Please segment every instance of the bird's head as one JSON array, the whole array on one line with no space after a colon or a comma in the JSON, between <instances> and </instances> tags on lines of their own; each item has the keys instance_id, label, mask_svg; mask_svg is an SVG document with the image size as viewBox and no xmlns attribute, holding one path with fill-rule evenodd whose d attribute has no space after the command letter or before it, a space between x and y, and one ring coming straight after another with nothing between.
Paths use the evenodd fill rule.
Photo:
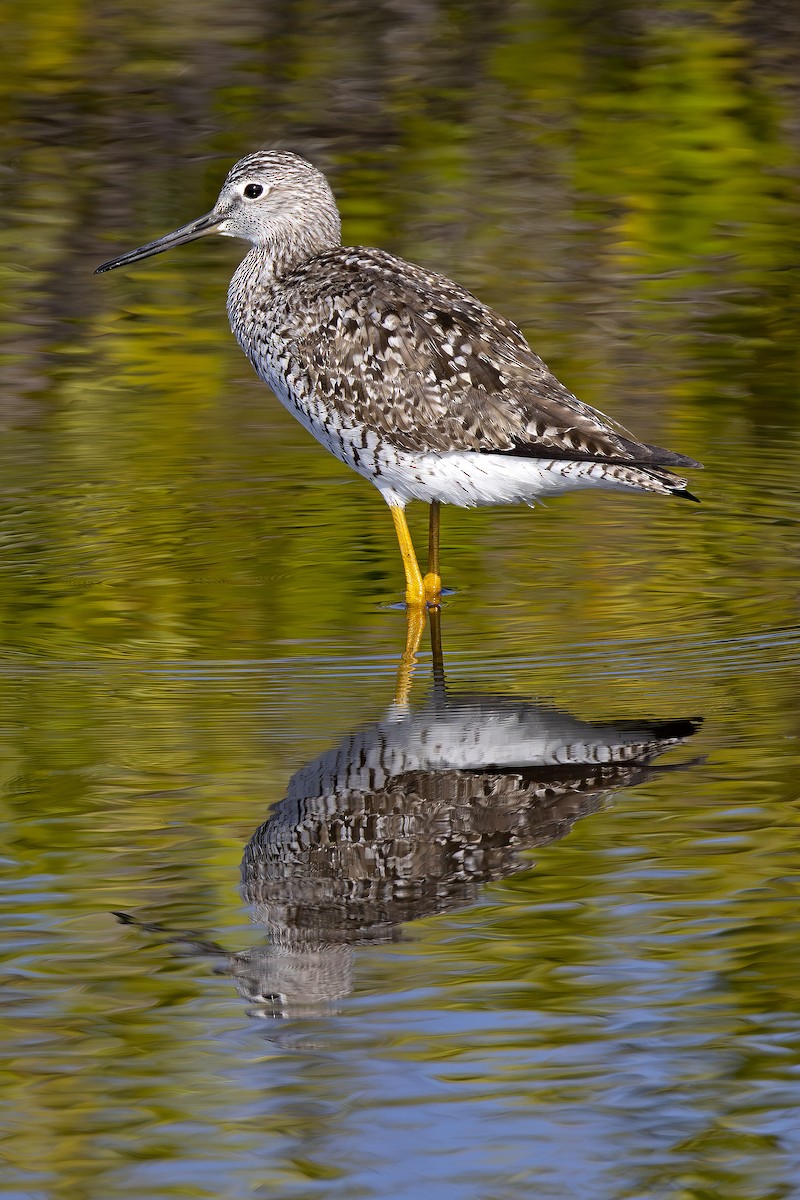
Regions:
<instances>
[{"instance_id":1,"label":"bird's head","mask_svg":"<svg viewBox=\"0 0 800 1200\"><path fill-rule=\"evenodd\" d=\"M247 155L236 163L227 176L213 209L205 215L154 241L102 264L95 272L100 273L133 263L212 233L243 239L256 246L272 249L284 258L297 252L309 256L340 243L340 219L333 194L324 175L311 164L293 153L277 151L262 151Z\"/></svg>"}]
</instances>

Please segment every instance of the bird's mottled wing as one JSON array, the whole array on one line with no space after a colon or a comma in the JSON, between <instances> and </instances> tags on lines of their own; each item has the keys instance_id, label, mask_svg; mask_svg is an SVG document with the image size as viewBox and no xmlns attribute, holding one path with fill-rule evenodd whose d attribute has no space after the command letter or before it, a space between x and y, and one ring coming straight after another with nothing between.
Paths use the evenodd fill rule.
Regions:
<instances>
[{"instance_id":1,"label":"bird's mottled wing","mask_svg":"<svg viewBox=\"0 0 800 1200\"><path fill-rule=\"evenodd\" d=\"M316 397L331 404L355 426L364 425L401 450L421 452L471 451L687 466L691 460L648 446L567 391L528 345L519 329L452 281L378 251L355 248L327 252L299 270L294 286L303 292L303 305L291 306L292 286L286 286L290 309L305 315L283 331L294 344L295 355L306 364Z\"/></svg>"}]
</instances>

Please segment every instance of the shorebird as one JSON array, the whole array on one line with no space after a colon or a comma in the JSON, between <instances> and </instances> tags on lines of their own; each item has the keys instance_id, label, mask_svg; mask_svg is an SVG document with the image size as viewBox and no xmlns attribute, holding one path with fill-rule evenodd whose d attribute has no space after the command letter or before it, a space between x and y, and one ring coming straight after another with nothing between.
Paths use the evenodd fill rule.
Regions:
<instances>
[{"instance_id":1,"label":"shorebird","mask_svg":"<svg viewBox=\"0 0 800 1200\"><path fill-rule=\"evenodd\" d=\"M519 329L454 281L379 249L342 246L338 205L324 174L292 152L262 151L244 156L230 171L212 211L169 234L99 266L97 273L127 265L212 233L246 240L252 246L232 277L226 302L231 328L258 375L311 434L342 461L374 484L390 507L404 565L408 607L436 606L440 601L439 530L441 503L463 506L534 503L542 497L585 488L651 492L696 500L673 468L696 468L702 465L687 456L645 443L596 409L578 400L533 352ZM416 499L430 504L428 570L421 573L405 516L406 503Z\"/></svg>"}]
</instances>

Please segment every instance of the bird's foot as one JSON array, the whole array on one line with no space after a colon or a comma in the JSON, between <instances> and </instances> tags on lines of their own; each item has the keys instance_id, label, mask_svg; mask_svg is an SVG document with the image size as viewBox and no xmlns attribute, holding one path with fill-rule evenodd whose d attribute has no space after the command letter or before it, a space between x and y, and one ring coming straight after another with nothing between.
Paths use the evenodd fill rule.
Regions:
<instances>
[{"instance_id":1,"label":"bird's foot","mask_svg":"<svg viewBox=\"0 0 800 1200\"><path fill-rule=\"evenodd\" d=\"M427 608L440 608L442 592L442 584L441 577L437 574L428 572L423 579L423 584L424 602Z\"/></svg>"}]
</instances>

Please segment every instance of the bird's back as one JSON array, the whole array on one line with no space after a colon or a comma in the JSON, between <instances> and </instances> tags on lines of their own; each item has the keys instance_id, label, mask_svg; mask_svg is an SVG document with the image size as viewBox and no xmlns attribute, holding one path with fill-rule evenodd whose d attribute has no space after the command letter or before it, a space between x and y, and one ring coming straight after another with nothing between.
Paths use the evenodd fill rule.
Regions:
<instances>
[{"instance_id":1,"label":"bird's back","mask_svg":"<svg viewBox=\"0 0 800 1200\"><path fill-rule=\"evenodd\" d=\"M646 444L568 391L529 346L519 329L455 282L379 249L338 247L309 258L280 279L258 285L258 250L251 251L234 277L228 304L233 329L257 370L291 406L298 405L312 422L333 423L344 432L374 431L389 446L412 453L469 452L642 466L659 470L700 465L685 456Z\"/></svg>"}]
</instances>

